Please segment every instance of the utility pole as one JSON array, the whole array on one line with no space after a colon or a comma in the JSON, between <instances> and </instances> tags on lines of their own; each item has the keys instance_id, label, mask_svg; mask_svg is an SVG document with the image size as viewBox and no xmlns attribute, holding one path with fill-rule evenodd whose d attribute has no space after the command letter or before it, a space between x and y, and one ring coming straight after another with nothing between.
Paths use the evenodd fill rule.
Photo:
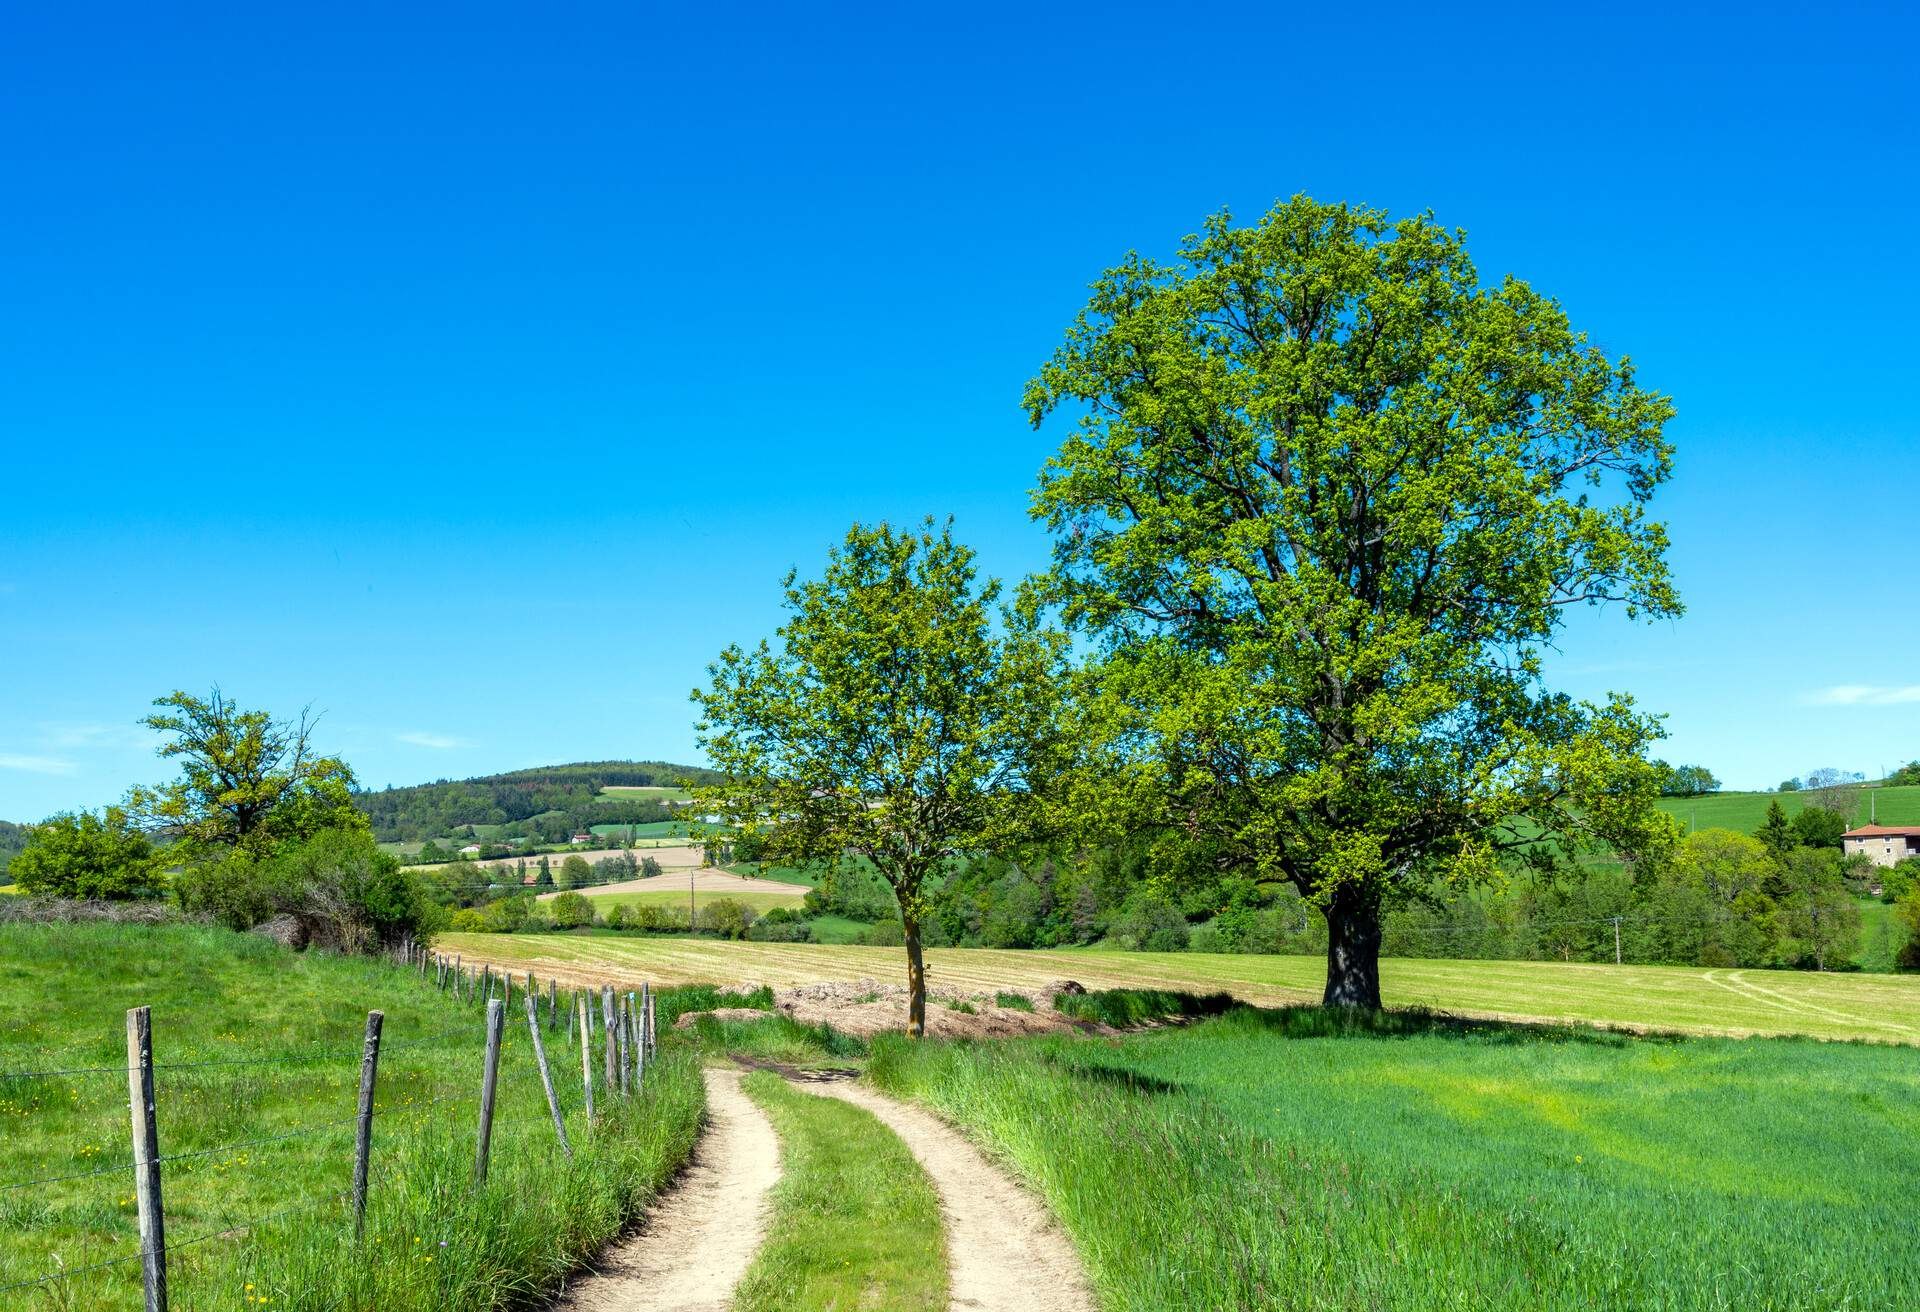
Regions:
<instances>
[{"instance_id":1,"label":"utility pole","mask_svg":"<svg viewBox=\"0 0 1920 1312\"><path fill-rule=\"evenodd\" d=\"M1612 917L1615 942L1615 953L1616 965L1622 964L1620 927L1621 917L1617 915Z\"/></svg>"},{"instance_id":2,"label":"utility pole","mask_svg":"<svg viewBox=\"0 0 1920 1312\"><path fill-rule=\"evenodd\" d=\"M695 886L696 868L690 866L689 871L689 936L691 941L695 927Z\"/></svg>"}]
</instances>

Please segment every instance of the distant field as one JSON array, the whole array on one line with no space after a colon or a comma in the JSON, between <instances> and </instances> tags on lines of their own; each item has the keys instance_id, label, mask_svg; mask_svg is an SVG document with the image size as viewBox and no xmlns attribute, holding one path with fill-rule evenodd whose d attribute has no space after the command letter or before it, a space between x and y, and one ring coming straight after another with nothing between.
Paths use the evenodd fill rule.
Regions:
<instances>
[{"instance_id":1,"label":"distant field","mask_svg":"<svg viewBox=\"0 0 1920 1312\"><path fill-rule=\"evenodd\" d=\"M1806 794L1796 793L1727 792L1692 798L1662 798L1660 808L1694 829L1721 828L1750 833L1763 823L1769 804L1777 800L1790 817L1806 805ZM1871 809L1880 824L1920 825L1920 785L1861 790L1860 804L1853 821L1855 826L1866 824Z\"/></svg>"},{"instance_id":2,"label":"distant field","mask_svg":"<svg viewBox=\"0 0 1920 1312\"><path fill-rule=\"evenodd\" d=\"M630 832L636 839L671 839L684 842L688 837L704 834L711 827L694 820L677 820L633 825L612 823L590 825L591 832L600 837L619 836L624 837Z\"/></svg>"},{"instance_id":3,"label":"distant field","mask_svg":"<svg viewBox=\"0 0 1920 1312\"><path fill-rule=\"evenodd\" d=\"M607 786L600 790L599 799L607 801L632 800L686 801L691 799L691 793L684 788L663 786Z\"/></svg>"},{"instance_id":4,"label":"distant field","mask_svg":"<svg viewBox=\"0 0 1920 1312\"><path fill-rule=\"evenodd\" d=\"M652 905L686 908L690 894L684 885L677 891L598 893L581 890L602 917L615 905L627 906ZM757 913L763 913L776 907L796 908L798 900L791 895L756 891L695 891L692 895L697 909L717 900L731 900L744 904Z\"/></svg>"},{"instance_id":5,"label":"distant field","mask_svg":"<svg viewBox=\"0 0 1920 1312\"><path fill-rule=\"evenodd\" d=\"M1383 963L1383 988L1390 1007L1419 1006L1478 1016L1552 1019L1711 1034L1796 1034L1920 1044L1920 977L1780 971L1549 963L1396 959ZM787 985L827 980L904 977L904 954L897 948L531 935L444 935L444 950L523 969L674 984L697 982ZM973 989L1038 986L1065 978L1096 988L1132 987L1228 992L1263 1006L1317 1000L1325 980L1320 957L1138 953L1102 950L1031 951L943 948L928 951L930 983Z\"/></svg>"}]
</instances>

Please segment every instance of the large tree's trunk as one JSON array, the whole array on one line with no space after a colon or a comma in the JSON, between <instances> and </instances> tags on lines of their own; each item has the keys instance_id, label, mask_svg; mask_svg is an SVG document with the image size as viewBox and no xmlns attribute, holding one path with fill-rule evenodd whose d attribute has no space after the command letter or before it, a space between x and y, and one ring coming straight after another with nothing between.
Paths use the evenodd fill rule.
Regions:
<instances>
[{"instance_id":1,"label":"large tree's trunk","mask_svg":"<svg viewBox=\"0 0 1920 1312\"><path fill-rule=\"evenodd\" d=\"M1343 886L1332 895L1325 908L1329 931L1326 982L1322 1005L1380 1010L1379 958L1382 933L1379 900L1362 891Z\"/></svg>"},{"instance_id":2,"label":"large tree's trunk","mask_svg":"<svg viewBox=\"0 0 1920 1312\"><path fill-rule=\"evenodd\" d=\"M924 1037L925 1029L926 999L925 974L918 918L903 916L904 933L908 964L909 1006L908 1035L914 1038Z\"/></svg>"}]
</instances>

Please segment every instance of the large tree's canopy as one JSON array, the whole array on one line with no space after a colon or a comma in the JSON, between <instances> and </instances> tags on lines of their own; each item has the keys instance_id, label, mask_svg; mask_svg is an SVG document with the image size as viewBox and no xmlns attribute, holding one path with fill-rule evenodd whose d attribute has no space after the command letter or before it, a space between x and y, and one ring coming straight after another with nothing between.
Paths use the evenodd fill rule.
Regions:
<instances>
[{"instance_id":1,"label":"large tree's canopy","mask_svg":"<svg viewBox=\"0 0 1920 1312\"><path fill-rule=\"evenodd\" d=\"M312 721L305 715L294 721L278 721L265 711L242 711L215 689L205 700L179 690L154 702L159 711L142 721L166 737L157 753L180 764L180 778L157 787L137 787L129 793L128 811L150 827L175 837L184 856L216 856L236 849L262 857L328 829L367 830L367 819L352 803L353 773L341 759L316 754L310 744Z\"/></svg>"},{"instance_id":2,"label":"large tree's canopy","mask_svg":"<svg viewBox=\"0 0 1920 1312\"><path fill-rule=\"evenodd\" d=\"M1292 879L1306 893L1392 894L1433 876L1487 873L1503 850L1541 855L1543 836L1637 848L1663 842L1669 830L1648 804L1660 781L1643 756L1658 727L1623 698L1588 706L1543 686L1541 656L1571 607L1615 603L1630 619L1679 613L1664 561L1666 537L1645 506L1670 471L1669 404L1573 329L1559 306L1516 279L1483 287L1459 237L1429 221L1294 198L1248 228L1216 215L1169 266L1135 256L1102 277L1064 344L1029 387L1025 403L1036 426L1061 407L1084 415L1042 475L1034 510L1058 534L1052 581L1071 618L1099 636L1098 706L1127 811L1183 827L1228 860Z\"/></svg>"}]
</instances>

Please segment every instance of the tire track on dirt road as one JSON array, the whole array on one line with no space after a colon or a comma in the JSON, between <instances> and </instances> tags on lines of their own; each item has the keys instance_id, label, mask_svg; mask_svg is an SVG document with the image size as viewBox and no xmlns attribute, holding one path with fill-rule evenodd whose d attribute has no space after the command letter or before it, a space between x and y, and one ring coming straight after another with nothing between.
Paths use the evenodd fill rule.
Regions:
<instances>
[{"instance_id":1,"label":"tire track on dirt road","mask_svg":"<svg viewBox=\"0 0 1920 1312\"><path fill-rule=\"evenodd\" d=\"M976 1146L936 1116L843 1078L794 1077L795 1072L784 1072L795 1086L816 1095L837 1098L867 1110L901 1138L932 1180L941 1201L950 1276L950 1308L955 1312L1097 1312L1079 1255L1044 1204L986 1158Z\"/></svg>"},{"instance_id":2,"label":"tire track on dirt road","mask_svg":"<svg viewBox=\"0 0 1920 1312\"><path fill-rule=\"evenodd\" d=\"M723 1312L731 1306L733 1289L748 1268L765 1234L769 1192L781 1175L779 1141L768 1117L740 1090L740 1069L709 1069L705 1071L708 1121L685 1172L648 1216L642 1229L604 1252L594 1273L571 1283L553 1312Z\"/></svg>"}]
</instances>

